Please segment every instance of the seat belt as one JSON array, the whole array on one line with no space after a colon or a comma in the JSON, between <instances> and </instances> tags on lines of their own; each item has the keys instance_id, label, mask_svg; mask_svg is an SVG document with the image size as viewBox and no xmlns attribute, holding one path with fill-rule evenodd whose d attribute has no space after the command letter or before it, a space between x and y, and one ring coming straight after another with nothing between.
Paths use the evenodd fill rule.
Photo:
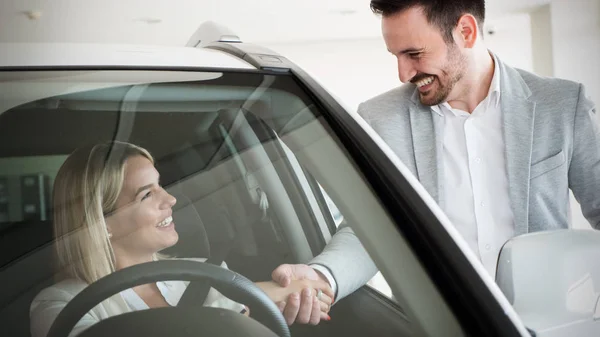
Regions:
<instances>
[{"instance_id":1,"label":"seat belt","mask_svg":"<svg viewBox=\"0 0 600 337\"><path fill-rule=\"evenodd\" d=\"M223 126L219 124L219 129L224 139L225 144L232 155L236 165L242 174L247 190L253 202L257 204L262 214L262 221L268 220L268 210L269 206L268 197L253 175L249 173L229 135ZM209 281L197 281L190 283L184 292L177 306L189 307L196 306L199 304L203 305L207 297L211 287ZM203 263L209 263L214 265L221 266L230 252L240 239L240 235L236 231L233 238L220 249L214 252L211 248L211 256Z\"/></svg>"},{"instance_id":2,"label":"seat belt","mask_svg":"<svg viewBox=\"0 0 600 337\"><path fill-rule=\"evenodd\" d=\"M177 305L177 306L188 307L192 307L200 305L203 305L206 300L211 287L210 282L208 281L193 281L195 282L190 282L182 295ZM214 265L221 266L224 261L231 250L235 245L240 237L236 234L234 234L234 238L221 249L211 253L211 256L203 263L209 263Z\"/></svg>"}]
</instances>

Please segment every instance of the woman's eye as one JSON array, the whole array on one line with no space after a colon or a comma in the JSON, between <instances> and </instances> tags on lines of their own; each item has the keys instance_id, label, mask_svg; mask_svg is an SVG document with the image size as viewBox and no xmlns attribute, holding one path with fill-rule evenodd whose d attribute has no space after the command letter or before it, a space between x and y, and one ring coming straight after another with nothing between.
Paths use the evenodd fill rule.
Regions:
<instances>
[{"instance_id":1,"label":"woman's eye","mask_svg":"<svg viewBox=\"0 0 600 337\"><path fill-rule=\"evenodd\" d=\"M151 191L148 192L143 196L141 200L143 201L144 200L151 196Z\"/></svg>"}]
</instances>

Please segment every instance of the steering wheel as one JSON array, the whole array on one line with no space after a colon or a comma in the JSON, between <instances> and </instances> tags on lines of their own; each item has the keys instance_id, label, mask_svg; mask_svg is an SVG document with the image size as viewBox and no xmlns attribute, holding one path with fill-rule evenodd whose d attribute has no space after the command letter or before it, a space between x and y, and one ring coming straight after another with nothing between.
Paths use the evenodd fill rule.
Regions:
<instances>
[{"instance_id":1,"label":"steering wheel","mask_svg":"<svg viewBox=\"0 0 600 337\"><path fill-rule=\"evenodd\" d=\"M253 317L258 317L262 324L281 337L290 337L289 327L278 308L266 294L252 282L243 276L227 269L201 262L181 260L164 260L135 265L110 274L88 286L71 300L59 314L49 330L47 337L64 337L68 335L80 319L94 307L106 299L122 291L136 286L159 281L177 280L186 281L209 281L212 286L224 295L251 308ZM200 303L198 308L187 308L171 307L139 311L111 317L85 330L81 336L99 324L105 332L110 324L101 324L105 321L123 322L128 316L135 318L151 331L148 327L161 327L175 325L170 323L177 322L186 324L183 335L190 335L191 331L197 336L204 335L219 318L227 318L234 321L232 325L258 331L254 324L266 330L252 319L230 310L204 307ZM227 325L219 327L226 336ZM112 327L112 335L122 335ZM171 335L176 336L175 331L170 329ZM206 313L207 319L202 318Z\"/></svg>"}]
</instances>

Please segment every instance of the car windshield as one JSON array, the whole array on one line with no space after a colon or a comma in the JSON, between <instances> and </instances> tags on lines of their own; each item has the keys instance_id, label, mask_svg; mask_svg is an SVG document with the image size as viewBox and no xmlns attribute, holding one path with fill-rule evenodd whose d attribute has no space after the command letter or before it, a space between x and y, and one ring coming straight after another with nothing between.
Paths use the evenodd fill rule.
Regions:
<instances>
[{"instance_id":1,"label":"car windshield","mask_svg":"<svg viewBox=\"0 0 600 337\"><path fill-rule=\"evenodd\" d=\"M272 271L280 264L306 262L318 254L336 231L347 231L350 222L390 221L341 142L331 130L322 109L291 75L255 71L51 70L45 71L12 71L0 73L0 274L3 286L0 295L0 319L6 336L45 336L57 314L52 290L69 291L72 279L89 284L103 274L101 264L112 260L108 270L120 269L125 251L158 250L155 259L211 259L255 282L270 280ZM338 305L338 325L351 326L364 334L409 331L409 320L380 273L370 281L365 294ZM385 319L385 325L356 324L357 309L372 302L382 306L391 317ZM118 184L114 192L108 182L97 183L91 180L94 170L92 157L103 151L99 157L106 173L114 159ZM156 282L168 305L176 305L182 294L169 282ZM119 294L128 307L148 308L150 301L125 290ZM319 333L338 335L341 331L303 330L303 326L292 326L295 335ZM91 181L90 194L80 193L82 181ZM75 149L93 149L78 160ZM347 261L345 269L365 261ZM113 192L113 204L102 198ZM128 195L130 188L142 193ZM380 308L367 315L378 315ZM127 158L127 151L137 153Z\"/></svg>"}]
</instances>

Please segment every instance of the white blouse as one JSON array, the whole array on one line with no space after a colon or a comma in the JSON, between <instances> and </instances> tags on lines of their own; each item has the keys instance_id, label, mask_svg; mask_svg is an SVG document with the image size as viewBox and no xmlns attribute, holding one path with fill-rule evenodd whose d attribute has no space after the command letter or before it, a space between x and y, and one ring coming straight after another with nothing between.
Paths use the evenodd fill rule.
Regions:
<instances>
[{"instance_id":1,"label":"white blouse","mask_svg":"<svg viewBox=\"0 0 600 337\"><path fill-rule=\"evenodd\" d=\"M32 337L45 337L55 319L63 308L80 292L88 286L85 282L75 279L66 279L43 290L34 298L30 308L30 324ZM100 303L84 316L74 327L69 336L76 336L84 330L104 319L121 314L150 308L132 289L128 289ZM184 281L167 281L156 283L166 302L172 306L176 306L189 283ZM211 287L203 306L223 308L241 313L245 306L229 299ZM202 263L206 259L193 259ZM225 264L221 265L226 268Z\"/></svg>"},{"instance_id":2,"label":"white blouse","mask_svg":"<svg viewBox=\"0 0 600 337\"><path fill-rule=\"evenodd\" d=\"M163 281L155 283L166 302L171 306L176 306L188 285L188 282L184 281ZM213 288L211 288L204 303L204 306L214 307L228 309L239 312L246 308L245 306L229 299ZM130 288L120 293L121 296L125 302L132 311L145 310L150 308L148 306L134 290Z\"/></svg>"}]
</instances>

